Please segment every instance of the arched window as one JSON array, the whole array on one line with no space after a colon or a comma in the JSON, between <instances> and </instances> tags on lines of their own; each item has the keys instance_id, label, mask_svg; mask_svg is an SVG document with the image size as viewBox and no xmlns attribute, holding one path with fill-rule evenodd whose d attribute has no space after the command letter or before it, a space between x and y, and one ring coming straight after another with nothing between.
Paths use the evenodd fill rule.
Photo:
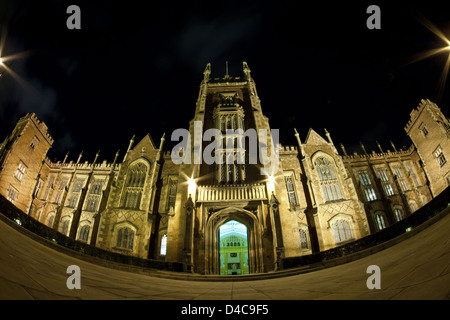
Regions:
<instances>
[{"instance_id":1,"label":"arched window","mask_svg":"<svg viewBox=\"0 0 450 320\"><path fill-rule=\"evenodd\" d=\"M132 250L133 249L134 237L134 233L131 229L127 227L124 227L118 230L117 242L116 246L119 248L128 249Z\"/></svg>"},{"instance_id":2,"label":"arched window","mask_svg":"<svg viewBox=\"0 0 450 320\"><path fill-rule=\"evenodd\" d=\"M47 220L48 218L47 225L48 227L53 228L54 216L55 216L54 213L50 213L52 214L49 214Z\"/></svg>"},{"instance_id":3,"label":"arched window","mask_svg":"<svg viewBox=\"0 0 450 320\"><path fill-rule=\"evenodd\" d=\"M214 115L216 128L220 130L222 134L221 138L218 141L218 151L216 151L217 160L219 160L214 167L216 181L223 184L230 184L241 183L245 178L245 168L243 164L242 150L240 150L243 144L244 136L243 131L237 129L242 129L244 113L238 105L230 99L224 99L220 105L220 108L214 109Z\"/></svg>"},{"instance_id":4,"label":"arched window","mask_svg":"<svg viewBox=\"0 0 450 320\"><path fill-rule=\"evenodd\" d=\"M306 231L302 229L299 230L300 235L301 249L308 249L308 243L307 238Z\"/></svg>"},{"instance_id":5,"label":"arched window","mask_svg":"<svg viewBox=\"0 0 450 320\"><path fill-rule=\"evenodd\" d=\"M403 219L403 214L401 209L399 208L394 208L394 212L396 220L399 221Z\"/></svg>"},{"instance_id":6,"label":"arched window","mask_svg":"<svg viewBox=\"0 0 450 320\"><path fill-rule=\"evenodd\" d=\"M334 171L332 163L327 159L323 157L320 157L315 160L314 165L315 163L317 173L319 177L320 182L324 196L326 202L335 200L342 199L340 188Z\"/></svg>"},{"instance_id":7,"label":"arched window","mask_svg":"<svg viewBox=\"0 0 450 320\"><path fill-rule=\"evenodd\" d=\"M84 225L80 230L79 239L79 240L87 243L90 230L90 226L88 225Z\"/></svg>"},{"instance_id":8,"label":"arched window","mask_svg":"<svg viewBox=\"0 0 450 320\"><path fill-rule=\"evenodd\" d=\"M167 205L167 209L174 208L175 206L177 190L177 186L178 182L177 178L169 178L168 183L168 192L167 199L168 197Z\"/></svg>"},{"instance_id":9,"label":"arched window","mask_svg":"<svg viewBox=\"0 0 450 320\"><path fill-rule=\"evenodd\" d=\"M125 188L124 207L129 208L135 209L139 209L146 177L147 170L147 166L142 163L138 163L131 166L128 170L126 184Z\"/></svg>"},{"instance_id":10,"label":"arched window","mask_svg":"<svg viewBox=\"0 0 450 320\"><path fill-rule=\"evenodd\" d=\"M38 221L39 221L41 213L42 213L42 209L37 211L35 219Z\"/></svg>"},{"instance_id":11,"label":"arched window","mask_svg":"<svg viewBox=\"0 0 450 320\"><path fill-rule=\"evenodd\" d=\"M335 241L337 243L352 239L349 222L348 221L343 219L338 219L340 220L335 221L332 225Z\"/></svg>"},{"instance_id":12,"label":"arched window","mask_svg":"<svg viewBox=\"0 0 450 320\"><path fill-rule=\"evenodd\" d=\"M291 175L285 175L285 182L289 200L289 203L294 206L298 205L297 199L294 187L293 174L289 174Z\"/></svg>"},{"instance_id":13,"label":"arched window","mask_svg":"<svg viewBox=\"0 0 450 320\"><path fill-rule=\"evenodd\" d=\"M168 235L164 234L161 239L160 251L160 255L163 256L167 255L166 254L167 246L167 236Z\"/></svg>"},{"instance_id":14,"label":"arched window","mask_svg":"<svg viewBox=\"0 0 450 320\"><path fill-rule=\"evenodd\" d=\"M70 223L70 219L66 219L62 222L61 227L61 233L65 235L67 235L69 228Z\"/></svg>"},{"instance_id":15,"label":"arched window","mask_svg":"<svg viewBox=\"0 0 450 320\"><path fill-rule=\"evenodd\" d=\"M385 222L384 220L384 216L381 214L376 214L375 217L376 224L379 231L385 228L386 228Z\"/></svg>"},{"instance_id":16,"label":"arched window","mask_svg":"<svg viewBox=\"0 0 450 320\"><path fill-rule=\"evenodd\" d=\"M417 206L414 200L410 200L409 203L409 205L411 213L416 211L417 210Z\"/></svg>"}]
</instances>

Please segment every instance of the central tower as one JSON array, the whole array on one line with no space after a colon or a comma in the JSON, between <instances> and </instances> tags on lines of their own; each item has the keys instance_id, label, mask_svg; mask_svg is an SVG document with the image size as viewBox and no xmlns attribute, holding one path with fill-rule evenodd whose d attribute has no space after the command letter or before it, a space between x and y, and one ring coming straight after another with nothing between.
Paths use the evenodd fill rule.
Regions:
<instances>
[{"instance_id":1,"label":"central tower","mask_svg":"<svg viewBox=\"0 0 450 320\"><path fill-rule=\"evenodd\" d=\"M182 261L191 266L194 272L209 274L220 274L221 267L220 246L219 228L232 220L246 228L248 235L247 243L248 251L248 269L250 273L265 272L276 269L276 252L283 244L277 242L275 232L278 219L273 216L274 212L270 204L274 189L268 181L270 176L277 173L277 166L272 170L277 150L276 141L272 136L268 120L262 113L259 97L247 63L243 61L243 76L233 77L227 74L220 78L211 78L211 66L209 62L204 70L194 117L190 122L188 148L191 152L184 153L185 160L180 166L180 177L185 177L184 190L183 183L179 184L180 199L179 214L176 210L169 223L168 234L175 232L184 233L184 237L169 237L168 249L167 260ZM228 247L227 252L233 256L239 253ZM179 239L184 238L183 244ZM178 245L173 244L178 241Z\"/></svg>"}]
</instances>

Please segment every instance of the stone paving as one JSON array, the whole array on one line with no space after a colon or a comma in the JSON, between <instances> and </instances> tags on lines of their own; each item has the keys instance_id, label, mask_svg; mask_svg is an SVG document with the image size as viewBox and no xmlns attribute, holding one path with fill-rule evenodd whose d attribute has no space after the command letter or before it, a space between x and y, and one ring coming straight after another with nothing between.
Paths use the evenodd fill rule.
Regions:
<instances>
[{"instance_id":1,"label":"stone paving","mask_svg":"<svg viewBox=\"0 0 450 320\"><path fill-rule=\"evenodd\" d=\"M208 300L274 300L329 299L333 300L352 299L427 299L450 300L450 214L445 214L440 220L408 238L384 250L351 262L310 272L282 277L275 273L269 278L259 279L256 275L252 281L196 281L194 276L184 279L171 279L170 276L182 277L183 275L160 271L143 272L137 268L134 273L128 271L133 269L125 267L120 271L116 265L109 267L96 264L94 259L90 262L56 250L27 235L27 231L0 220L0 299L79 299L100 300L109 299ZM69 265L76 265L80 267L81 275L81 289L68 289L66 282L69 276L66 272ZM369 265L379 265L381 289L368 289L366 282L371 275L366 272Z\"/></svg>"}]
</instances>

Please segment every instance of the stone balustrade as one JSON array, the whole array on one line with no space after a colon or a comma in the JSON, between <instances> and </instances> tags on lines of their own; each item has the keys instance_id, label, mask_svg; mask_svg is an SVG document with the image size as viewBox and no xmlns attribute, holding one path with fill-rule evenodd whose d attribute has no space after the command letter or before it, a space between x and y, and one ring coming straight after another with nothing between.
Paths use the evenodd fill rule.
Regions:
<instances>
[{"instance_id":1,"label":"stone balustrade","mask_svg":"<svg viewBox=\"0 0 450 320\"><path fill-rule=\"evenodd\" d=\"M203 202L224 201L247 200L267 200L267 193L265 184L240 184L236 185L230 185L208 186L198 186L197 201Z\"/></svg>"}]
</instances>

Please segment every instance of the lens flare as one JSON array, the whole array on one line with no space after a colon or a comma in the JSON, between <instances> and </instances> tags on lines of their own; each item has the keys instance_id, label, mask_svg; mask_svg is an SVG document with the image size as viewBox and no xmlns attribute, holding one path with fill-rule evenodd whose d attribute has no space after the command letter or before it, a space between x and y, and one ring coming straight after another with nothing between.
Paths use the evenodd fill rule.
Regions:
<instances>
[{"instance_id":1,"label":"lens flare","mask_svg":"<svg viewBox=\"0 0 450 320\"><path fill-rule=\"evenodd\" d=\"M31 51L26 51L13 54L5 56L3 55L3 51L5 46L7 35L7 27L3 26L0 39L0 77L5 73L12 76L19 84L32 93L37 94L37 91L26 81L10 68L11 65L14 60L21 59L29 56Z\"/></svg>"},{"instance_id":2,"label":"lens flare","mask_svg":"<svg viewBox=\"0 0 450 320\"><path fill-rule=\"evenodd\" d=\"M445 42L446 46L444 47L428 50L412 56L407 64L411 64L434 56L443 52L448 52L448 56L437 85L436 98L437 102L441 101L445 88L447 80L450 63L450 40L431 22L427 18L420 14L417 14L417 20L435 35Z\"/></svg>"}]
</instances>

